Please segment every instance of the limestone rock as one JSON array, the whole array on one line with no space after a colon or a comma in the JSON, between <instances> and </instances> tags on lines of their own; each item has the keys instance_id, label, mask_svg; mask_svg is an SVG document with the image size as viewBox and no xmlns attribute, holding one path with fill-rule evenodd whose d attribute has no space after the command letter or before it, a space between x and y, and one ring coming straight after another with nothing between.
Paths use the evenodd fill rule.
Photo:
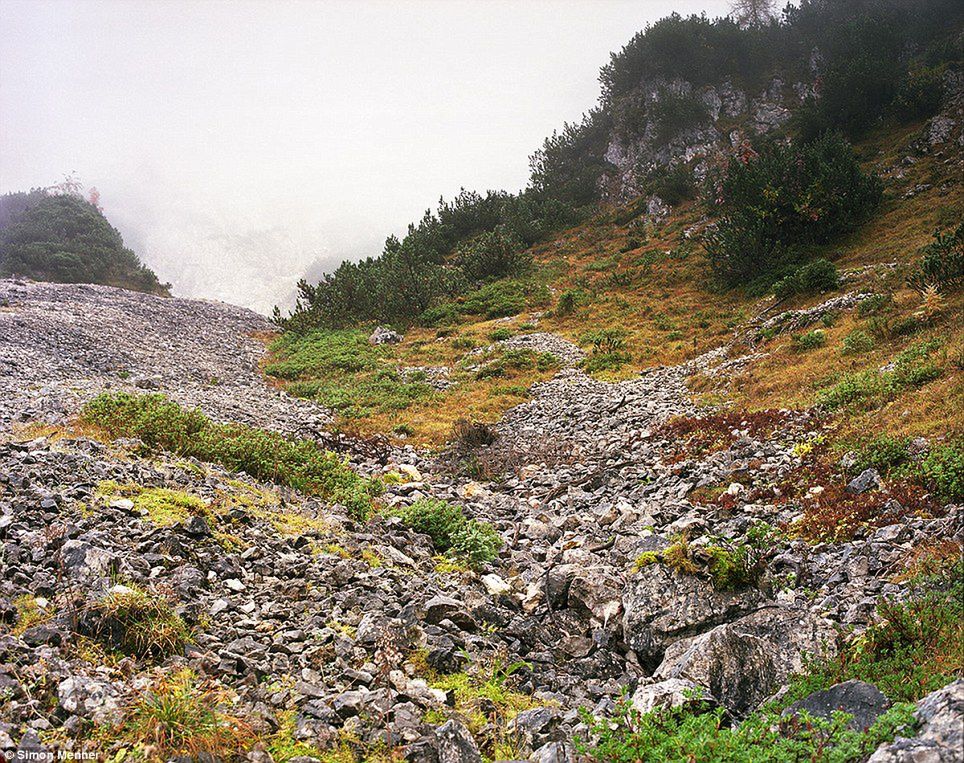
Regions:
<instances>
[{"instance_id":1,"label":"limestone rock","mask_svg":"<svg viewBox=\"0 0 964 763\"><path fill-rule=\"evenodd\" d=\"M701 633L751 610L762 597L752 590L733 593L716 591L710 582L697 577L677 573L661 564L654 564L643 568L628 584L622 597L624 638L644 664L659 660L667 647L673 642L696 633Z\"/></svg>"}]
</instances>

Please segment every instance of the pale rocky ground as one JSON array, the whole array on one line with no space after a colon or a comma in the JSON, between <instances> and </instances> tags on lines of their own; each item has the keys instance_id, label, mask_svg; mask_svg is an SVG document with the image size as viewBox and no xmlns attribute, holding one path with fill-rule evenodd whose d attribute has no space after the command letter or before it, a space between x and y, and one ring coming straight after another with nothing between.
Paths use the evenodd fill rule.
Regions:
<instances>
[{"instance_id":1,"label":"pale rocky ground","mask_svg":"<svg viewBox=\"0 0 964 763\"><path fill-rule=\"evenodd\" d=\"M295 710L295 736L325 748L346 728L371 743L390 735L411 760L478 761L477 741L510 733L521 757L545 763L575 759L571 740L582 731L578 707L604 712L627 690L641 710L685 701L684 692L696 685L737 719L777 692L812 652L832 652L838 627L866 628L879 595L902 593L889 579L910 548L921 539L960 536L964 513L952 505L940 519L913 519L868 533L851 542L810 546L801 541L777 541L759 588L720 594L703 578L677 575L658 564L635 569L640 552L663 549L684 529L695 544L713 536L741 537L752 521L787 522L797 510L776 504L762 488L797 463L791 443L805 439L814 423L805 415L790 417L784 431L764 442L739 432L732 447L702 459L667 465L663 458L672 444L653 432L669 416L695 412L685 386L688 374L711 366L722 375L737 362L720 350L684 366L657 369L616 385L595 381L570 364L500 422L496 449L513 468L501 481L481 482L454 475L434 458L410 448L388 448L380 458L355 453L352 465L365 474L406 471L411 481L388 487L387 504L407 504L424 495L454 501L497 527L506 544L498 560L478 573L437 571L431 541L382 516L364 525L295 491L273 489L286 510L325 520L283 535L273 523L274 504L239 504L229 515L238 546L226 551L203 521L156 528L121 501L99 505L93 492L102 480L188 490L208 500L272 489L246 477L160 454L144 456L130 442L108 447L88 440L16 439L10 435L28 422L63 423L88 398L105 389L157 390L215 417L311 437L324 434L328 412L267 387L256 366L264 345L252 336L271 327L257 314L224 304L145 296L106 287L0 282L0 623L14 620L12 601L27 594L55 601L67 592L92 601L119 579L169 590L197 637L183 656L168 660L218 679L239 693L238 711L257 727L274 728L283 709ZM77 622L66 612L15 637L0 630L0 751L37 749L52 728L82 735L86 723L116 718L148 668L128 660L116 667L90 664L70 648ZM533 702L504 732L485 727L475 739L457 719L435 728L425 713L444 710L449 697L429 687L400 657L423 648L430 668L446 674L476 664L527 662L510 681ZM876 761L959 760L964 683L958 682L920 703L921 736L877 751ZM692 488L730 483L738 511L692 504ZM577 363L579 350L558 337L543 338L561 355Z\"/></svg>"}]
</instances>

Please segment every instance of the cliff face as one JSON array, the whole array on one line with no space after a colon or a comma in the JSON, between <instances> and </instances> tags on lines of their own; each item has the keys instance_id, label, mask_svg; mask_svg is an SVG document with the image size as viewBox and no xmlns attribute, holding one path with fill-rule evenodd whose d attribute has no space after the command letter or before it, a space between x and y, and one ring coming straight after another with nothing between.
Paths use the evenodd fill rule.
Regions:
<instances>
[{"instance_id":1,"label":"cliff face","mask_svg":"<svg viewBox=\"0 0 964 763\"><path fill-rule=\"evenodd\" d=\"M682 79L655 79L644 82L631 94L620 99L608 107L613 119L613 126L603 158L614 167L600 178L599 185L604 202L625 203L645 193L644 180L655 170L681 164L691 168L698 179L704 175L710 161L722 150L738 146L749 137L767 133L786 124L795 109L809 96L814 94L814 82L789 82L774 76L763 89L748 92L728 79L715 85L696 87ZM662 125L659 117L649 115L667 100L689 104L691 117L676 124Z\"/></svg>"}]
</instances>

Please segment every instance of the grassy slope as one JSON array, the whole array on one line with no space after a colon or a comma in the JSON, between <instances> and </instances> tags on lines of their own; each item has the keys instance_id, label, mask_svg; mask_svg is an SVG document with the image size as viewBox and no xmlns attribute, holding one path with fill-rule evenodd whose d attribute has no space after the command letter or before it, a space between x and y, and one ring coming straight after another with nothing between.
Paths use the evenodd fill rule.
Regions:
<instances>
[{"instance_id":1,"label":"grassy slope","mask_svg":"<svg viewBox=\"0 0 964 763\"><path fill-rule=\"evenodd\" d=\"M412 328L402 344L380 352L380 367L443 365L456 369L466 352L466 338L485 345L493 329L553 331L580 343L587 332L616 326L625 332L625 347L632 359L620 371L600 373L601 379L625 378L647 367L680 362L730 341L739 325L773 305L773 297L753 298L737 290L722 293L710 283L699 245L684 232L700 230L702 211L696 202L678 207L661 226L644 227L639 220L624 222L627 210L610 210L533 248L539 280L548 283L554 303L565 289L578 289L584 302L569 316L554 316L546 304L536 304L517 316L499 319L468 318L449 330ZM907 346L924 338L939 338L945 346L939 353L943 376L919 390L904 391L881 410L845 417L844 430L859 431L871 417L877 428L901 434L939 434L949 430L964 431L964 398L960 370L953 361L961 332L962 296L947 299L937 324L912 336L879 340L872 353L843 356L839 345L854 328L868 329L869 320L849 311L827 330L827 345L809 353L794 352L790 335L778 336L755 348L769 355L752 364L730 387L705 396L705 400L755 408L811 405L818 390L834 381L833 375L884 365ZM907 167L899 164L921 125L898 130L883 130L857 146L867 168L882 174L888 192L882 210L858 232L826 249L825 255L849 275L843 290L895 291L889 317L896 321L920 308L920 298L902 283L935 228L955 224L964 203L964 188L955 176L957 165L926 157ZM524 387L552 375L549 371L514 371L509 377L476 380L472 374L455 372L459 384L449 391L421 395L342 418L346 428L366 433L403 431L418 445L440 446L457 418L495 421L506 409L525 400ZM312 397L319 375L306 366L291 390ZM323 375L327 381L344 387L350 397L358 376L336 372ZM277 343L268 369L297 350ZM818 295L781 305L781 309L817 304L829 295ZM907 199L903 194L922 183L931 187ZM622 252L633 238L640 246Z\"/></svg>"}]
</instances>

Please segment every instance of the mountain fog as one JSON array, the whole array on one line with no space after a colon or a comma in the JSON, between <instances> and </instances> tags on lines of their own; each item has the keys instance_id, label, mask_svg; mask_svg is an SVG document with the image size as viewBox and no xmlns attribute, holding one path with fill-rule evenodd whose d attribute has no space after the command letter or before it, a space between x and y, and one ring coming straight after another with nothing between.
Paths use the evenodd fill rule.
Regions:
<instances>
[{"instance_id":1,"label":"mountain fog","mask_svg":"<svg viewBox=\"0 0 964 763\"><path fill-rule=\"evenodd\" d=\"M274 304L290 305L297 280L308 272L315 278L344 259L378 255L386 235L401 233L442 195L453 197L461 188L518 190L527 183L527 156L566 120L576 120L599 91L594 72L637 30L670 11L722 14L728 3L655 1L449 2L194 2L6 0L0 5L0 193L51 185L70 172L100 191L104 212L130 245L179 295L227 300L268 313Z\"/></svg>"}]
</instances>

